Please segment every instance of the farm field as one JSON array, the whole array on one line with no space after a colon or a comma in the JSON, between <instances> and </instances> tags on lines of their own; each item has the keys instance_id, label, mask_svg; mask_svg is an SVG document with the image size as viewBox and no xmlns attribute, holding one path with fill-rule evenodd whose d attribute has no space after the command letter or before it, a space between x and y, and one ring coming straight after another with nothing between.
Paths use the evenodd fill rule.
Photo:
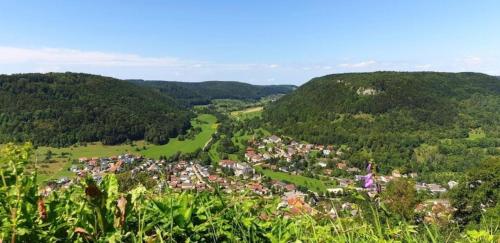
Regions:
<instances>
[{"instance_id":1,"label":"farm field","mask_svg":"<svg viewBox=\"0 0 500 243\"><path fill-rule=\"evenodd\" d=\"M262 106L258 106L256 107L251 107L243 110L235 111L231 112L230 115L235 118L238 119L250 119L256 117L260 117L262 113L263 109L263 107Z\"/></svg>"},{"instance_id":2,"label":"farm field","mask_svg":"<svg viewBox=\"0 0 500 243\"><path fill-rule=\"evenodd\" d=\"M255 170L273 179L283 181L287 181L296 185L297 186L304 186L315 192L325 192L327 188L327 187L324 182L320 180L299 175L293 175L283 172L278 172L267 169L258 166L254 166Z\"/></svg>"}]
</instances>

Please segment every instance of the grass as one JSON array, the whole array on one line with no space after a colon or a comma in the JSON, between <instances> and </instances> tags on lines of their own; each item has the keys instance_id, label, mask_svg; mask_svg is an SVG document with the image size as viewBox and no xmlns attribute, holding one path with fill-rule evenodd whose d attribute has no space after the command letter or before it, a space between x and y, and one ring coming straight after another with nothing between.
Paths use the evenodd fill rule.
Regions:
<instances>
[{"instance_id":1,"label":"grass","mask_svg":"<svg viewBox=\"0 0 500 243\"><path fill-rule=\"evenodd\" d=\"M177 138L171 139L166 145L157 145L149 144L144 141L137 141L132 144L125 144L108 146L98 142L94 143L90 143L85 146L75 146L62 148L44 147L38 147L35 152L38 161L43 161L48 150L53 154L51 163L39 163L39 176L38 181L41 182L62 177L69 177L74 175L68 171L72 163L72 160L77 160L82 157L108 157L125 153L140 154L149 158L158 158L163 155L170 156L178 152L185 153L190 153L195 151L199 148L203 148L217 128L217 121L215 116L208 114L201 114L191 121L193 127L201 127L202 131L195 135L194 139L186 139L181 141ZM68 155L64 158L60 157L64 153Z\"/></svg>"},{"instance_id":2,"label":"grass","mask_svg":"<svg viewBox=\"0 0 500 243\"><path fill-rule=\"evenodd\" d=\"M476 128L478 129L473 129L469 132L468 137L469 140L474 140L481 139L486 137L486 134L482 128Z\"/></svg>"},{"instance_id":3,"label":"grass","mask_svg":"<svg viewBox=\"0 0 500 243\"><path fill-rule=\"evenodd\" d=\"M262 113L263 109L263 106L259 106L255 107L251 107L243 110L235 111L231 112L230 115L235 118L238 119L243 119L241 120L250 119L256 117L260 117Z\"/></svg>"},{"instance_id":4,"label":"grass","mask_svg":"<svg viewBox=\"0 0 500 243\"><path fill-rule=\"evenodd\" d=\"M283 172L278 172L267 169L265 169L259 166L254 167L258 173L259 172L266 176L276 180L285 181L295 184L297 186L304 186L315 192L325 192L327 188L327 187L324 182L320 180L299 175L293 175Z\"/></svg>"},{"instance_id":5,"label":"grass","mask_svg":"<svg viewBox=\"0 0 500 243\"><path fill-rule=\"evenodd\" d=\"M215 143L214 142L208 152L210 157L212 161L217 161L217 162L221 160L221 159L218 152L217 151L217 147L219 146L220 142L220 140L217 140Z\"/></svg>"},{"instance_id":6,"label":"grass","mask_svg":"<svg viewBox=\"0 0 500 243\"><path fill-rule=\"evenodd\" d=\"M210 139L212 135L216 131L217 127L217 123L216 117L210 114L201 114L195 119L191 122L193 127L199 127L203 130L198 134L192 140L188 139L181 141L177 138L171 139L168 144L162 145L156 145L150 146L145 150L140 152L145 156L151 158L157 158L162 155L170 156L178 152L184 153L188 153L195 152L199 148L203 148Z\"/></svg>"},{"instance_id":7,"label":"grass","mask_svg":"<svg viewBox=\"0 0 500 243\"><path fill-rule=\"evenodd\" d=\"M246 150L246 146L243 143L243 141L247 141L251 139L256 132L260 131L265 136L269 136L270 132L262 128L261 128L254 130L254 134L244 133L240 130L241 131L236 132L232 138L232 142L242 150ZM220 144L220 139L213 144L212 145L208 152L210 157L212 161L219 161L222 159L217 151L217 149ZM228 154L228 158L232 160L238 160L238 155L236 154Z\"/></svg>"}]
</instances>

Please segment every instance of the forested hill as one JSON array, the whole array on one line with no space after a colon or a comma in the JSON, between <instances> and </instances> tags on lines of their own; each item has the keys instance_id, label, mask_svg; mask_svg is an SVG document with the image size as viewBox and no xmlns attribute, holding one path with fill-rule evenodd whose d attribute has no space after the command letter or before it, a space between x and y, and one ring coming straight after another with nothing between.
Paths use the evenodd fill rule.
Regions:
<instances>
[{"instance_id":1,"label":"forested hill","mask_svg":"<svg viewBox=\"0 0 500 243\"><path fill-rule=\"evenodd\" d=\"M94 75L77 73L51 73L47 74L30 74L0 75L0 143L12 141L32 141L36 144L41 145L64 146L80 142L101 141L106 144L114 144L123 142L128 139L133 140L145 139L154 143L166 143L169 137L173 137L188 127L191 114L187 111L182 109L173 99L147 88L138 86L128 82L111 78Z\"/></svg>"},{"instance_id":2,"label":"forested hill","mask_svg":"<svg viewBox=\"0 0 500 243\"><path fill-rule=\"evenodd\" d=\"M500 138L500 80L495 77L477 73L398 72L376 72L368 73L335 74L313 79L271 105L264 111L264 118L275 130L311 142L324 143L348 144L358 151L363 150L365 157L371 157L385 162L401 165L412 159L413 149L425 142L432 143L444 138L466 138L472 129L481 128L489 138ZM358 159L363 159L361 153Z\"/></svg>"},{"instance_id":3,"label":"forested hill","mask_svg":"<svg viewBox=\"0 0 500 243\"><path fill-rule=\"evenodd\" d=\"M246 83L231 81L216 81L194 82L157 81L129 80L131 82L144 86L153 88L163 93L173 97L188 105L197 105L208 104L213 99L247 99L254 100L266 96L278 94L286 94L291 92L297 87L293 85L254 85Z\"/></svg>"}]
</instances>

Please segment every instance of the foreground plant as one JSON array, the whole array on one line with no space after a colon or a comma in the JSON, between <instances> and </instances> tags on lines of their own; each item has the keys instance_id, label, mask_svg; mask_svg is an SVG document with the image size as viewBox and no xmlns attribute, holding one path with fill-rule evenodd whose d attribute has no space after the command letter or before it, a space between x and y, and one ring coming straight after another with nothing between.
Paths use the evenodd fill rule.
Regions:
<instances>
[{"instance_id":1,"label":"foreground plant","mask_svg":"<svg viewBox=\"0 0 500 243\"><path fill-rule=\"evenodd\" d=\"M356 217L349 216L332 219L326 216L312 216L304 213L292 216L285 210L277 210L279 197L267 199L248 193L225 194L219 191L198 193L188 192L180 193L169 191L159 194L149 191L144 186L139 186L126 193L119 193L118 182L114 174L105 176L99 185L90 178L82 179L70 188L54 192L47 197L37 196L36 173L27 172L23 169L29 161L31 146L27 144L23 146L7 145L2 151L0 159L0 174L1 178L0 197L0 242L193 242L397 242L493 242L498 241L498 222L483 222L479 227L461 232L453 231L446 232L433 225L425 226L396 221L380 213L385 211L371 206Z\"/></svg>"}]
</instances>

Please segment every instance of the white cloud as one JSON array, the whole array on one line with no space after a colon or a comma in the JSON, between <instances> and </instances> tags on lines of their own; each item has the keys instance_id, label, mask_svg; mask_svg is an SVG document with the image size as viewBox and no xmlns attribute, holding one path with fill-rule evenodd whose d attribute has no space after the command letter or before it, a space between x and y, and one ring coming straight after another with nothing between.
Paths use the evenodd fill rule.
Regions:
<instances>
[{"instance_id":1,"label":"white cloud","mask_svg":"<svg viewBox=\"0 0 500 243\"><path fill-rule=\"evenodd\" d=\"M0 46L0 73L51 72L63 72L67 71L92 73L121 78L136 78L162 80L196 81L211 80L228 80L249 81L262 84L271 83L291 83L298 84L303 83L312 78L338 72L368 71L383 70L410 71L414 70L437 71L470 71L483 72L491 74L499 74L500 70L499 57L474 56L451 59L405 60L369 60L357 62L351 62L345 59L331 62L279 63L222 63L199 60L192 60L168 56L152 57L126 53L119 53L59 48L27 48L4 46Z\"/></svg>"},{"instance_id":2,"label":"white cloud","mask_svg":"<svg viewBox=\"0 0 500 243\"><path fill-rule=\"evenodd\" d=\"M367 60L369 61L364 61L357 63L343 63L338 65L339 67L348 68L362 68L366 67L371 66L377 63L376 61L372 60Z\"/></svg>"},{"instance_id":3,"label":"white cloud","mask_svg":"<svg viewBox=\"0 0 500 243\"><path fill-rule=\"evenodd\" d=\"M105 66L176 66L189 64L181 61L175 58L169 57L144 57L132 54L111 53L94 51L84 51L71 49L51 48L31 49L27 48L7 47L0 46L0 64L27 63L34 63L46 65L82 65Z\"/></svg>"},{"instance_id":4,"label":"white cloud","mask_svg":"<svg viewBox=\"0 0 500 243\"><path fill-rule=\"evenodd\" d=\"M427 70L433 67L432 66L431 64L418 64L420 65L415 65L415 68L419 70Z\"/></svg>"},{"instance_id":5,"label":"white cloud","mask_svg":"<svg viewBox=\"0 0 500 243\"><path fill-rule=\"evenodd\" d=\"M469 57L467 57L462 59L462 62L467 65L478 65L482 64L483 60L481 57L473 56Z\"/></svg>"},{"instance_id":6,"label":"white cloud","mask_svg":"<svg viewBox=\"0 0 500 243\"><path fill-rule=\"evenodd\" d=\"M80 72L84 72L107 75L120 78L171 79L194 81L216 79L248 80L253 75L258 72L267 72L264 70L273 70L282 67L278 64L231 63L217 63L195 60L182 59L174 57L165 56L161 57L150 57L133 54L95 51L86 51L74 49L58 48L26 48L6 46L0 46L0 73L44 72L62 72L67 71Z\"/></svg>"}]
</instances>

